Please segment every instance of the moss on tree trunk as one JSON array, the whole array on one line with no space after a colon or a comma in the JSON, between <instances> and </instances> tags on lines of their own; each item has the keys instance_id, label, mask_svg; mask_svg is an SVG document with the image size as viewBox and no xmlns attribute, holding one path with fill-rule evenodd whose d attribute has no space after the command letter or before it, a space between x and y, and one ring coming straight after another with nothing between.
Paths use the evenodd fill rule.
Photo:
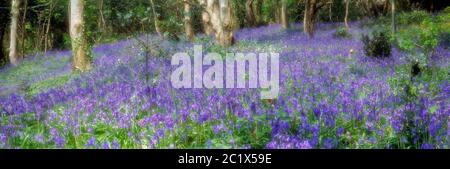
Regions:
<instances>
[{"instance_id":1,"label":"moss on tree trunk","mask_svg":"<svg viewBox=\"0 0 450 169\"><path fill-rule=\"evenodd\" d=\"M73 62L73 66L74 70L82 71L83 72L89 70L91 67L89 56L89 50L87 43L85 29L85 24L83 16L84 14L84 0L70 0L70 32L72 47Z\"/></svg>"}]
</instances>

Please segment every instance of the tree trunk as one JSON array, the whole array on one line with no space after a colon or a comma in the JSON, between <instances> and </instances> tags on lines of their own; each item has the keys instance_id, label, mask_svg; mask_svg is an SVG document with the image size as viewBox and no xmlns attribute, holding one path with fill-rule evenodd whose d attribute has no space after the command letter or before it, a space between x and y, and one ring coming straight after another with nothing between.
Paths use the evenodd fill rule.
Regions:
<instances>
[{"instance_id":1,"label":"tree trunk","mask_svg":"<svg viewBox=\"0 0 450 169\"><path fill-rule=\"evenodd\" d=\"M152 12L154 20L154 24L155 30L160 37L163 38L163 35L162 35L159 23L159 17L157 13L155 8L156 8L154 4L153 0L150 0L150 1L152 8Z\"/></svg>"},{"instance_id":2,"label":"tree trunk","mask_svg":"<svg viewBox=\"0 0 450 169\"><path fill-rule=\"evenodd\" d=\"M262 23L264 21L262 21L263 19L261 15L262 10L263 0L256 0L254 7L255 9L254 8L254 13L256 21L256 25L257 23L258 25Z\"/></svg>"},{"instance_id":3,"label":"tree trunk","mask_svg":"<svg viewBox=\"0 0 450 169\"><path fill-rule=\"evenodd\" d=\"M309 37L313 37L314 33L314 12L315 0L306 0L304 15L304 31Z\"/></svg>"},{"instance_id":4,"label":"tree trunk","mask_svg":"<svg viewBox=\"0 0 450 169\"><path fill-rule=\"evenodd\" d=\"M304 31L311 39L314 35L315 27L315 21L317 13L320 8L324 6L325 3L319 2L321 0L306 0L304 15Z\"/></svg>"},{"instance_id":5,"label":"tree trunk","mask_svg":"<svg viewBox=\"0 0 450 169\"><path fill-rule=\"evenodd\" d=\"M390 0L391 2L391 16L392 32L395 36L396 30L396 14L395 10L396 12L395 0Z\"/></svg>"},{"instance_id":6,"label":"tree trunk","mask_svg":"<svg viewBox=\"0 0 450 169\"><path fill-rule=\"evenodd\" d=\"M387 13L389 10L389 1L387 0L358 0L360 1L356 1L358 5L358 7L362 9L367 15L372 17L381 15L382 14Z\"/></svg>"},{"instance_id":7,"label":"tree trunk","mask_svg":"<svg viewBox=\"0 0 450 169\"><path fill-rule=\"evenodd\" d=\"M50 36L50 27L52 24L52 19L53 11L56 6L57 5L52 2L54 1L50 1L49 13L47 17L48 17L47 21L48 22L44 23L45 27L44 34L44 52L47 52L47 50L52 48L52 40L53 40Z\"/></svg>"},{"instance_id":8,"label":"tree trunk","mask_svg":"<svg viewBox=\"0 0 450 169\"><path fill-rule=\"evenodd\" d=\"M287 0L281 0L281 24L283 28L287 29L289 27L289 23L287 11Z\"/></svg>"},{"instance_id":9,"label":"tree trunk","mask_svg":"<svg viewBox=\"0 0 450 169\"><path fill-rule=\"evenodd\" d=\"M19 55L24 56L25 54L25 43L26 31L25 24L26 26L26 21L28 10L28 0L22 0L21 5L23 5L23 14L21 19L20 20L19 24L20 36L20 40L18 42L18 47L20 43L20 47L21 51Z\"/></svg>"},{"instance_id":10,"label":"tree trunk","mask_svg":"<svg viewBox=\"0 0 450 169\"><path fill-rule=\"evenodd\" d=\"M275 14L274 13L275 19L275 23L276 23L280 24L281 22L281 10L280 5L278 0L275 0L274 4Z\"/></svg>"},{"instance_id":11,"label":"tree trunk","mask_svg":"<svg viewBox=\"0 0 450 169\"><path fill-rule=\"evenodd\" d=\"M98 12L99 16L97 21L97 25L101 32L101 33L105 33L106 27L106 23L103 11L104 4L104 0L98 0L97 4L98 6Z\"/></svg>"},{"instance_id":12,"label":"tree trunk","mask_svg":"<svg viewBox=\"0 0 450 169\"><path fill-rule=\"evenodd\" d=\"M332 9L333 1L331 0L329 4L329 21L332 22Z\"/></svg>"},{"instance_id":13,"label":"tree trunk","mask_svg":"<svg viewBox=\"0 0 450 169\"><path fill-rule=\"evenodd\" d=\"M229 46L233 44L234 42L234 35L232 25L232 12L230 2L229 0L208 0L207 3L208 8L210 9L211 13L210 12L212 26L214 30L216 41L219 45L225 46Z\"/></svg>"},{"instance_id":14,"label":"tree trunk","mask_svg":"<svg viewBox=\"0 0 450 169\"><path fill-rule=\"evenodd\" d=\"M191 6L187 0L184 0L184 23L186 36L189 40L193 40L195 35L194 32L192 24L192 19Z\"/></svg>"},{"instance_id":15,"label":"tree trunk","mask_svg":"<svg viewBox=\"0 0 450 169\"><path fill-rule=\"evenodd\" d=\"M233 16L231 6L231 1L229 0L219 0L220 4L220 11L221 19L220 17L222 28L223 26L221 35L220 33L219 44L220 44L224 46L229 46L233 44L234 44L234 40L233 23Z\"/></svg>"},{"instance_id":16,"label":"tree trunk","mask_svg":"<svg viewBox=\"0 0 450 169\"><path fill-rule=\"evenodd\" d=\"M212 13L212 11L210 11L210 7L208 5L208 0L198 0L199 3L202 7L203 8L202 13L202 20L203 30L205 34L209 36L214 34L214 32L211 21L211 17L210 13Z\"/></svg>"},{"instance_id":17,"label":"tree trunk","mask_svg":"<svg viewBox=\"0 0 450 169\"><path fill-rule=\"evenodd\" d=\"M12 0L11 7L11 16L10 35L10 50L9 55L10 63L17 66L22 58L18 55L17 50L17 40L18 32L17 34L18 24L19 12L20 0Z\"/></svg>"},{"instance_id":18,"label":"tree trunk","mask_svg":"<svg viewBox=\"0 0 450 169\"><path fill-rule=\"evenodd\" d=\"M70 33L72 46L73 62L73 66L74 70L78 70L83 72L88 70L92 67L88 56L88 47L85 32L85 24L83 16L84 16L84 0L70 0Z\"/></svg>"},{"instance_id":19,"label":"tree trunk","mask_svg":"<svg viewBox=\"0 0 450 169\"><path fill-rule=\"evenodd\" d=\"M247 0L245 5L246 9L246 20L249 26L255 26L256 24L256 20L253 7L254 1L255 0Z\"/></svg>"},{"instance_id":20,"label":"tree trunk","mask_svg":"<svg viewBox=\"0 0 450 169\"><path fill-rule=\"evenodd\" d=\"M344 20L346 28L348 29L350 28L348 22L349 8L349 6L350 0L344 0L345 2L345 15Z\"/></svg>"}]
</instances>

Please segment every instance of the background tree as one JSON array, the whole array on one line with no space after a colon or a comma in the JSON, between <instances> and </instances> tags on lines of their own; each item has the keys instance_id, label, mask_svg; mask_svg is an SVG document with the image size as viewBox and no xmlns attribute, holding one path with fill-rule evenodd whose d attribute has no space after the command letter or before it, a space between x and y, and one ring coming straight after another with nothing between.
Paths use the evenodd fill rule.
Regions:
<instances>
[{"instance_id":1,"label":"background tree","mask_svg":"<svg viewBox=\"0 0 450 169\"><path fill-rule=\"evenodd\" d=\"M254 6L254 13L256 21L258 25L262 23L263 21L262 13L262 9L263 1L265 0L255 0L254 4L253 8Z\"/></svg>"},{"instance_id":2,"label":"background tree","mask_svg":"<svg viewBox=\"0 0 450 169\"><path fill-rule=\"evenodd\" d=\"M325 1L317 0L306 0L305 2L304 21L304 31L309 37L313 37L314 36L315 22L318 11L321 8L326 4Z\"/></svg>"},{"instance_id":3,"label":"background tree","mask_svg":"<svg viewBox=\"0 0 450 169\"><path fill-rule=\"evenodd\" d=\"M160 37L164 37L163 36L161 32L160 23L159 25L160 21L160 15L156 12L156 8L155 4L153 0L150 0L152 11L154 22L154 24L155 30Z\"/></svg>"},{"instance_id":4,"label":"background tree","mask_svg":"<svg viewBox=\"0 0 450 169\"><path fill-rule=\"evenodd\" d=\"M254 11L254 6L253 8L255 0L246 0L245 9L246 7L246 20L248 25L251 26L255 26L256 24L256 19Z\"/></svg>"},{"instance_id":5,"label":"background tree","mask_svg":"<svg viewBox=\"0 0 450 169\"><path fill-rule=\"evenodd\" d=\"M106 31L106 27L107 27L105 18L104 14L103 10L104 12L104 0L97 0L98 14L97 24L98 30L99 28L101 32L105 32Z\"/></svg>"},{"instance_id":6,"label":"background tree","mask_svg":"<svg viewBox=\"0 0 450 169\"><path fill-rule=\"evenodd\" d=\"M396 15L395 17L396 13L395 13L396 11L395 0L390 0L391 4L391 15L392 33L395 34L396 30L396 19L395 21Z\"/></svg>"},{"instance_id":7,"label":"background tree","mask_svg":"<svg viewBox=\"0 0 450 169\"><path fill-rule=\"evenodd\" d=\"M329 8L328 14L329 12L329 21L332 22L332 14L333 0L330 0L328 7L329 6L328 10Z\"/></svg>"},{"instance_id":8,"label":"background tree","mask_svg":"<svg viewBox=\"0 0 450 169\"><path fill-rule=\"evenodd\" d=\"M350 0L344 0L345 6L345 15L344 19L345 18L344 20L346 28L348 29L350 28L348 23L349 9Z\"/></svg>"},{"instance_id":9,"label":"background tree","mask_svg":"<svg viewBox=\"0 0 450 169\"><path fill-rule=\"evenodd\" d=\"M275 12L274 10L275 14L274 14L275 16L275 23L281 24L281 9L280 0L275 0L275 6L274 4Z\"/></svg>"},{"instance_id":10,"label":"background tree","mask_svg":"<svg viewBox=\"0 0 450 169\"><path fill-rule=\"evenodd\" d=\"M18 30L19 10L21 0L12 0L11 7L11 17L10 30L10 34L9 55L10 63L14 65L18 65L21 59L17 52L17 43L18 35L17 30Z\"/></svg>"},{"instance_id":11,"label":"background tree","mask_svg":"<svg viewBox=\"0 0 450 169\"><path fill-rule=\"evenodd\" d=\"M183 0L184 4L184 23L186 36L189 40L193 40L195 35L192 24L192 20L191 5L189 1L187 0Z\"/></svg>"},{"instance_id":12,"label":"background tree","mask_svg":"<svg viewBox=\"0 0 450 169\"><path fill-rule=\"evenodd\" d=\"M233 23L233 19L231 5L229 0L207 0L207 10L210 17L210 21L215 34L216 42L218 44L224 46L229 46L233 44L234 42Z\"/></svg>"},{"instance_id":13,"label":"background tree","mask_svg":"<svg viewBox=\"0 0 450 169\"><path fill-rule=\"evenodd\" d=\"M211 17L210 12L211 14L210 7L208 5L208 1L206 0L198 0L200 5L201 5L202 11L201 9L202 17L202 22L203 30L206 35L212 35L213 33L213 29L211 23Z\"/></svg>"},{"instance_id":14,"label":"background tree","mask_svg":"<svg viewBox=\"0 0 450 169\"><path fill-rule=\"evenodd\" d=\"M70 0L70 33L72 46L73 64L73 69L81 71L88 71L91 67L90 60L88 56L90 50L87 43L85 30L84 11L84 7L85 3L84 0Z\"/></svg>"},{"instance_id":15,"label":"background tree","mask_svg":"<svg viewBox=\"0 0 450 169\"><path fill-rule=\"evenodd\" d=\"M287 28L289 27L289 20L287 12L287 0L281 0L281 15L280 13L281 17L281 23L282 27L286 29Z\"/></svg>"},{"instance_id":16,"label":"background tree","mask_svg":"<svg viewBox=\"0 0 450 169\"><path fill-rule=\"evenodd\" d=\"M388 12L389 6L389 0L359 0L358 3L358 7L361 7L361 9L365 15L366 16L374 17L382 15Z\"/></svg>"}]
</instances>

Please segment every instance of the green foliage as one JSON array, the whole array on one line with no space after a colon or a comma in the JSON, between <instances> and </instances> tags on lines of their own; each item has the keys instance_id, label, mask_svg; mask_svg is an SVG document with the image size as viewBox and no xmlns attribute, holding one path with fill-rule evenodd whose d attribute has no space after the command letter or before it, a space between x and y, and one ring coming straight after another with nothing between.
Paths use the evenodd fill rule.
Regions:
<instances>
[{"instance_id":1,"label":"green foliage","mask_svg":"<svg viewBox=\"0 0 450 169\"><path fill-rule=\"evenodd\" d=\"M348 32L347 28L345 27L340 26L342 27L337 27L335 33L334 32L334 37L339 38L351 38L352 36L352 34Z\"/></svg>"},{"instance_id":2,"label":"green foliage","mask_svg":"<svg viewBox=\"0 0 450 169\"><path fill-rule=\"evenodd\" d=\"M27 91L26 91L28 96L32 96L39 93L47 90L51 88L55 88L63 86L70 80L71 76L70 74L65 74L67 75L63 75L49 78L42 81L37 82L30 85Z\"/></svg>"},{"instance_id":3,"label":"green foliage","mask_svg":"<svg viewBox=\"0 0 450 169\"><path fill-rule=\"evenodd\" d=\"M449 79L450 79L450 74L449 76L450 69L449 67L445 68L437 67L429 67L424 64L419 64L420 73L417 75L412 75L412 69L414 62L411 63L400 65L395 68L395 76L389 78L388 82L391 87L392 91L395 95L401 96L405 101L412 102L416 100L418 96L427 96L432 98L440 93L440 85Z\"/></svg>"},{"instance_id":4,"label":"green foliage","mask_svg":"<svg viewBox=\"0 0 450 169\"><path fill-rule=\"evenodd\" d=\"M161 24L161 28L164 32L163 33L164 37L165 37L172 40L179 40L179 35L183 34L183 23L182 23L178 20L175 18L170 18L166 20L164 20Z\"/></svg>"},{"instance_id":5,"label":"green foliage","mask_svg":"<svg viewBox=\"0 0 450 169\"><path fill-rule=\"evenodd\" d=\"M40 55L37 55L35 60L25 60L19 65L15 67L10 68L9 71L5 71L0 73L0 80L6 84L2 84L6 86L12 85L10 86L20 86L20 90L25 93L29 93L31 91L32 94L39 92L39 89L33 90L31 88L33 85L38 88L43 89L49 89L43 86L49 87L52 83L51 79L47 84L46 80L49 78L53 78L44 76L38 79L38 83L42 82L44 84L35 84L31 83L33 78L36 74L43 75L56 70L60 70L64 68L70 61L70 57L55 57L52 55L44 58ZM64 75L60 77L53 80L63 83Z\"/></svg>"},{"instance_id":6,"label":"green foliage","mask_svg":"<svg viewBox=\"0 0 450 169\"><path fill-rule=\"evenodd\" d=\"M439 31L438 25L437 25L429 19L426 19L422 22L421 27L421 31L419 34L419 45L424 49L426 53L431 52L438 44L438 38L440 30Z\"/></svg>"},{"instance_id":7,"label":"green foliage","mask_svg":"<svg viewBox=\"0 0 450 169\"><path fill-rule=\"evenodd\" d=\"M411 12L401 12L401 13L397 15L396 19L397 19L399 25L405 25L418 24L425 19L430 17L430 14L425 11L421 10L415 10Z\"/></svg>"},{"instance_id":8,"label":"green foliage","mask_svg":"<svg viewBox=\"0 0 450 169\"><path fill-rule=\"evenodd\" d=\"M188 118L186 121L182 122L172 130L166 133L164 138L160 140L155 148L233 148L241 148L249 146L251 148L264 148L266 144L270 141L271 135L271 128L264 119L266 117L253 117L254 121L248 120L250 119L239 118L229 113L228 116L228 121L208 121L200 123L201 122L194 121Z\"/></svg>"},{"instance_id":9,"label":"green foliage","mask_svg":"<svg viewBox=\"0 0 450 169\"><path fill-rule=\"evenodd\" d=\"M194 30L194 31L199 33L203 32L203 26L202 15L201 10L202 12L203 8L200 4L196 3L191 6L192 25Z\"/></svg>"},{"instance_id":10,"label":"green foliage","mask_svg":"<svg viewBox=\"0 0 450 169\"><path fill-rule=\"evenodd\" d=\"M369 56L379 58L389 57L391 54L391 45L390 38L386 32L384 31L375 31L372 33L372 37L369 35L362 35L362 39L361 39L364 45L364 50L367 56Z\"/></svg>"},{"instance_id":11,"label":"green foliage","mask_svg":"<svg viewBox=\"0 0 450 169\"><path fill-rule=\"evenodd\" d=\"M21 12L21 16L26 16L25 20L20 19L18 33L24 35L23 39L19 39L19 51L25 54L38 52L46 50L57 49L63 49L70 48L70 45L64 45L63 40L63 36L68 33L68 28L66 23L68 23L68 10L67 6L70 2L67 0L40 0L36 1L27 1L27 6L36 8L28 8L25 15L23 15L23 9Z\"/></svg>"},{"instance_id":12,"label":"green foliage","mask_svg":"<svg viewBox=\"0 0 450 169\"><path fill-rule=\"evenodd\" d=\"M439 44L445 48L448 49L450 49L450 33L443 33L439 36L441 37L440 40Z\"/></svg>"},{"instance_id":13,"label":"green foliage","mask_svg":"<svg viewBox=\"0 0 450 169\"><path fill-rule=\"evenodd\" d=\"M231 1L232 9L234 9L233 13L235 18L237 19L237 26L240 27L244 27L248 26L245 19L246 17L246 13L245 2L244 2L241 0L233 0Z\"/></svg>"},{"instance_id":14,"label":"green foliage","mask_svg":"<svg viewBox=\"0 0 450 169\"><path fill-rule=\"evenodd\" d=\"M277 23L275 22L279 20L279 15L278 10L279 12L279 7L281 7L281 0L276 0L268 1L260 0L258 1L262 1L261 9L261 15L258 22L259 25L263 24L272 23ZM287 0L287 7L288 5L287 11L288 15L288 19L291 23L292 21L296 22L300 22L303 15L304 7L303 3L298 3L298 1L296 0ZM254 9L258 10L257 8ZM256 5L256 0L255 3Z\"/></svg>"},{"instance_id":15,"label":"green foliage","mask_svg":"<svg viewBox=\"0 0 450 169\"><path fill-rule=\"evenodd\" d=\"M423 19L419 24L410 25L410 26L402 28L397 35L397 42L399 49L410 53L414 56L423 55L426 57L425 64L427 64L429 59L438 45L442 37L445 44L445 38L446 38L445 34L450 32L449 27L450 29L450 24L444 19L445 15L441 16L434 18L428 17Z\"/></svg>"},{"instance_id":16,"label":"green foliage","mask_svg":"<svg viewBox=\"0 0 450 169\"><path fill-rule=\"evenodd\" d=\"M450 7L446 7L442 12L440 12L436 19L440 26L441 31L439 36L440 38L440 44L445 48L449 49L450 45Z\"/></svg>"},{"instance_id":17,"label":"green foliage","mask_svg":"<svg viewBox=\"0 0 450 169\"><path fill-rule=\"evenodd\" d=\"M367 19L361 20L361 24L359 26L362 28L386 27L389 27L391 23L391 18L387 16L379 16L379 17Z\"/></svg>"}]
</instances>

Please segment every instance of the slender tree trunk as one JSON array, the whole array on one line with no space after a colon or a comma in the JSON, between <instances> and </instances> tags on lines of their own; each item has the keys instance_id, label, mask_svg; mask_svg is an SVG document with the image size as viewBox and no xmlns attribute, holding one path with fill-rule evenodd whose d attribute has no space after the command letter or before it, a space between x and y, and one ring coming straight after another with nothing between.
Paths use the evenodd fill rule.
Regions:
<instances>
[{"instance_id":1,"label":"slender tree trunk","mask_svg":"<svg viewBox=\"0 0 450 169\"><path fill-rule=\"evenodd\" d=\"M97 21L97 25L99 29L100 29L102 33L104 33L106 28L106 22L104 16L103 10L104 4L104 0L98 0L98 12L99 16Z\"/></svg>"},{"instance_id":2,"label":"slender tree trunk","mask_svg":"<svg viewBox=\"0 0 450 169\"><path fill-rule=\"evenodd\" d=\"M51 41L49 37L50 30L51 20L51 16L49 16L48 22L47 22L45 30L45 34L44 39L45 37L44 44L44 52L47 52L48 49L51 48L51 44L50 40Z\"/></svg>"},{"instance_id":3,"label":"slender tree trunk","mask_svg":"<svg viewBox=\"0 0 450 169\"><path fill-rule=\"evenodd\" d=\"M281 0L281 24L283 28L287 29L289 27L289 23L287 11L287 0Z\"/></svg>"},{"instance_id":4,"label":"slender tree trunk","mask_svg":"<svg viewBox=\"0 0 450 169\"><path fill-rule=\"evenodd\" d=\"M349 8L349 6L350 0L344 0L345 4L345 15L344 20L346 28L348 29L350 28L348 22Z\"/></svg>"},{"instance_id":5,"label":"slender tree trunk","mask_svg":"<svg viewBox=\"0 0 450 169\"><path fill-rule=\"evenodd\" d=\"M26 33L25 26L28 10L28 0L22 0L23 6L23 13L21 21L19 25L21 27L17 29L20 29L20 41L17 43L20 44L20 48L21 50L20 55L23 56L25 55L25 41Z\"/></svg>"},{"instance_id":6,"label":"slender tree trunk","mask_svg":"<svg viewBox=\"0 0 450 169\"><path fill-rule=\"evenodd\" d=\"M314 33L314 18L313 14L314 12L315 0L306 0L304 15L304 31L309 37L313 37Z\"/></svg>"},{"instance_id":7,"label":"slender tree trunk","mask_svg":"<svg viewBox=\"0 0 450 169\"><path fill-rule=\"evenodd\" d=\"M275 11L275 23L276 23L280 24L281 22L281 10L279 2L279 0L275 0L274 5L275 3L274 7Z\"/></svg>"},{"instance_id":8,"label":"slender tree trunk","mask_svg":"<svg viewBox=\"0 0 450 169\"><path fill-rule=\"evenodd\" d=\"M99 30L99 34L97 38L96 38L94 43L98 43L97 42L102 40L104 35L105 35L106 29L106 25L103 11L104 5L104 1L102 0L97 0L97 16L98 14L97 21L97 29Z\"/></svg>"},{"instance_id":9,"label":"slender tree trunk","mask_svg":"<svg viewBox=\"0 0 450 169\"><path fill-rule=\"evenodd\" d=\"M333 1L331 0L329 4L329 21L332 22L332 9Z\"/></svg>"},{"instance_id":10,"label":"slender tree trunk","mask_svg":"<svg viewBox=\"0 0 450 169\"><path fill-rule=\"evenodd\" d=\"M396 30L396 11L395 0L390 0L391 2L391 16L392 32L395 36Z\"/></svg>"},{"instance_id":11,"label":"slender tree trunk","mask_svg":"<svg viewBox=\"0 0 450 169\"><path fill-rule=\"evenodd\" d=\"M84 15L84 7L85 3L84 0L70 0L70 33L72 46L73 62L73 66L74 70L82 71L83 72L88 70L92 67L88 56L88 47L85 32L85 22L83 17Z\"/></svg>"},{"instance_id":12,"label":"slender tree trunk","mask_svg":"<svg viewBox=\"0 0 450 169\"><path fill-rule=\"evenodd\" d=\"M192 19L191 6L187 0L184 0L184 23L186 36L189 40L193 40L195 35L194 32L192 24Z\"/></svg>"},{"instance_id":13,"label":"slender tree trunk","mask_svg":"<svg viewBox=\"0 0 450 169\"><path fill-rule=\"evenodd\" d=\"M319 1L321 0L306 0L304 16L304 31L311 39L314 35L315 27L315 21L318 10L324 6L325 4L326 3Z\"/></svg>"},{"instance_id":14,"label":"slender tree trunk","mask_svg":"<svg viewBox=\"0 0 450 169\"><path fill-rule=\"evenodd\" d=\"M245 5L246 9L246 20L249 26L255 26L256 24L256 20L253 7L254 1L255 0L247 0Z\"/></svg>"},{"instance_id":15,"label":"slender tree trunk","mask_svg":"<svg viewBox=\"0 0 450 169\"><path fill-rule=\"evenodd\" d=\"M17 66L22 58L18 55L17 50L17 38L18 32L17 34L18 24L19 12L20 0L12 0L11 7L11 16L10 35L10 48L9 55L10 63Z\"/></svg>"},{"instance_id":16,"label":"slender tree trunk","mask_svg":"<svg viewBox=\"0 0 450 169\"><path fill-rule=\"evenodd\" d=\"M256 25L257 23L258 25L262 23L264 21L262 21L263 19L261 15L262 6L263 4L263 0L256 0L254 7L255 8L254 11L256 21Z\"/></svg>"},{"instance_id":17,"label":"slender tree trunk","mask_svg":"<svg viewBox=\"0 0 450 169\"><path fill-rule=\"evenodd\" d=\"M156 8L154 3L153 0L150 0L150 2L152 7L152 11L154 18L153 16L154 20L154 24L155 30L160 37L163 38L163 35L162 35L159 23L159 17L157 13L155 8Z\"/></svg>"},{"instance_id":18,"label":"slender tree trunk","mask_svg":"<svg viewBox=\"0 0 450 169\"><path fill-rule=\"evenodd\" d=\"M52 19L53 11L56 5L56 4L52 3L54 2L52 0L50 3L50 8L46 25L44 37L44 52L47 52L47 50L52 48L52 42L51 44L52 38L50 38L50 28L52 24L51 19Z\"/></svg>"}]
</instances>

